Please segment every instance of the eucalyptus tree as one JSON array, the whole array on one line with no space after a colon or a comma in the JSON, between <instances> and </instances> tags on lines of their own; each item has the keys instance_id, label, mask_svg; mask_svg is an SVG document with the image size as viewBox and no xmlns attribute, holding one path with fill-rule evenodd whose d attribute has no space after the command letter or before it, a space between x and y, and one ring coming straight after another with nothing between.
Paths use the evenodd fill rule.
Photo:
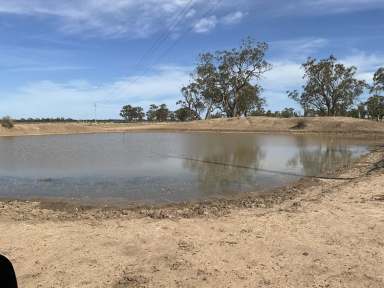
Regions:
<instances>
[{"instance_id":1,"label":"eucalyptus tree","mask_svg":"<svg viewBox=\"0 0 384 288\"><path fill-rule=\"evenodd\" d=\"M148 121L156 121L157 119L156 115L156 111L157 111L159 107L157 105L153 104L152 103L149 107L148 111L146 112L146 116Z\"/></svg>"},{"instance_id":2,"label":"eucalyptus tree","mask_svg":"<svg viewBox=\"0 0 384 288\"><path fill-rule=\"evenodd\" d=\"M158 106L154 104L149 105L149 109L146 114L148 122L149 121L153 121L164 122L170 120L174 120L174 118L175 118L173 114L168 108L166 104L162 104Z\"/></svg>"},{"instance_id":3,"label":"eucalyptus tree","mask_svg":"<svg viewBox=\"0 0 384 288\"><path fill-rule=\"evenodd\" d=\"M131 122L132 121L142 121L145 115L143 111L143 108L139 106L138 107L134 107L130 105L124 105L120 113L121 118L122 117L127 121Z\"/></svg>"},{"instance_id":4,"label":"eucalyptus tree","mask_svg":"<svg viewBox=\"0 0 384 288\"><path fill-rule=\"evenodd\" d=\"M200 92L201 91L199 85L196 83L192 83L187 86L182 88L181 91L184 98L175 104L183 106L179 112L184 114L182 117L186 120L201 120L201 114L205 109L204 99Z\"/></svg>"},{"instance_id":5,"label":"eucalyptus tree","mask_svg":"<svg viewBox=\"0 0 384 288\"><path fill-rule=\"evenodd\" d=\"M367 109L368 113L372 119L374 119L379 120L384 118L384 96L380 94L383 93L384 95L384 67L380 67L375 73L373 79L373 84L370 91L372 95L367 101L366 104Z\"/></svg>"},{"instance_id":6,"label":"eucalyptus tree","mask_svg":"<svg viewBox=\"0 0 384 288\"><path fill-rule=\"evenodd\" d=\"M261 92L262 90L260 86L247 83L240 91L239 94L239 100L238 109L241 115L247 116L252 115L258 115L263 113L264 111L265 99L261 97Z\"/></svg>"},{"instance_id":7,"label":"eucalyptus tree","mask_svg":"<svg viewBox=\"0 0 384 288\"><path fill-rule=\"evenodd\" d=\"M371 119L378 120L383 119L384 115L384 96L375 95L370 97L369 97L366 103L367 111Z\"/></svg>"},{"instance_id":8,"label":"eucalyptus tree","mask_svg":"<svg viewBox=\"0 0 384 288\"><path fill-rule=\"evenodd\" d=\"M160 122L166 122L164 121L172 120L173 116L171 111L168 108L166 104L161 104L156 111L156 120Z\"/></svg>"},{"instance_id":9,"label":"eucalyptus tree","mask_svg":"<svg viewBox=\"0 0 384 288\"><path fill-rule=\"evenodd\" d=\"M374 95L379 95L379 93L384 93L384 67L380 67L375 73L373 79L373 84L371 88L371 93L376 94Z\"/></svg>"},{"instance_id":10,"label":"eucalyptus tree","mask_svg":"<svg viewBox=\"0 0 384 288\"><path fill-rule=\"evenodd\" d=\"M288 96L300 104L303 108L306 114L307 111L314 110L321 115L334 116L345 115L348 110L355 102L367 86L366 82L355 78L357 68L353 66L349 67L337 62L337 60L333 55L328 58L318 61L314 58L310 58L303 64L305 84L301 93L296 90L288 92Z\"/></svg>"},{"instance_id":11,"label":"eucalyptus tree","mask_svg":"<svg viewBox=\"0 0 384 288\"><path fill-rule=\"evenodd\" d=\"M265 60L265 56L268 46L265 42L255 42L250 38L246 38L242 43L238 49L225 50L212 53L204 53L200 55L198 64L192 76L192 83L181 90L187 91L192 86L196 93L194 98L197 104L204 103L205 118L209 118L210 114L216 110L222 112L228 117L234 117L244 115L249 109L243 107L244 104L257 102L259 96L258 93L247 94L250 86L252 85L260 91L261 89L256 84L265 72L271 69L271 65ZM251 101L245 101L241 97L245 95L256 97Z\"/></svg>"}]
</instances>

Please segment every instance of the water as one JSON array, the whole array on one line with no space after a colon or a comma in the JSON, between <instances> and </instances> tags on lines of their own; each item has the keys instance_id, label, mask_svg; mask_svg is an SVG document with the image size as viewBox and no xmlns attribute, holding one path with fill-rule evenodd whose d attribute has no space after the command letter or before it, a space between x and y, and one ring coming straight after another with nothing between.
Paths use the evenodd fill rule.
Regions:
<instances>
[{"instance_id":1,"label":"water","mask_svg":"<svg viewBox=\"0 0 384 288\"><path fill-rule=\"evenodd\" d=\"M132 201L141 202L159 203L206 199L213 197L231 197L244 192L264 192L275 187L283 186L296 180L302 175L318 176L330 173L339 167L350 164L360 156L368 151L369 145L361 141L338 137L250 134L178 133L119 133L109 134L51 136L0 138L0 197L16 199L38 199L43 198L74 199L86 202L110 203L121 204Z\"/></svg>"}]
</instances>

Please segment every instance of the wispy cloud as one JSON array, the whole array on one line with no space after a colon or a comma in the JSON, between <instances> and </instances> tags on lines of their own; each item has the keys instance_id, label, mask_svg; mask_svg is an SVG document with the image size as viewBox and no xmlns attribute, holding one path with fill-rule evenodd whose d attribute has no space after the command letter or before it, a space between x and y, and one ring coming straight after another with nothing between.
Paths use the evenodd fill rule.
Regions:
<instances>
[{"instance_id":1,"label":"wispy cloud","mask_svg":"<svg viewBox=\"0 0 384 288\"><path fill-rule=\"evenodd\" d=\"M384 67L384 54L370 54L366 52L356 50L358 51L339 60L346 65L350 66L354 66L358 68L358 77L370 83L372 82L373 76L376 71L381 67Z\"/></svg>"},{"instance_id":2,"label":"wispy cloud","mask_svg":"<svg viewBox=\"0 0 384 288\"><path fill-rule=\"evenodd\" d=\"M251 11L263 11L259 15L267 17L274 15L303 15L343 13L371 9L384 9L384 2L380 0L298 0L294 1L278 0L271 1L267 3L263 1L245 0L232 1L228 0L216 0L212 1L194 0L103 0L61 1L39 0L0 0L0 13L6 14L36 16L40 18L45 17L57 25L62 32L87 36L118 37L143 38L152 35L160 30L172 29L171 23L178 23L177 27L193 28L196 33L206 32L216 27L218 23L232 25L240 22L246 14L244 9Z\"/></svg>"},{"instance_id":3,"label":"wispy cloud","mask_svg":"<svg viewBox=\"0 0 384 288\"><path fill-rule=\"evenodd\" d=\"M88 70L92 68L73 64L71 64L71 53L65 50L56 49L32 48L28 48L17 46L12 46L0 45L0 54L6 56L0 58L0 67L3 72L45 72L68 71Z\"/></svg>"},{"instance_id":4,"label":"wispy cloud","mask_svg":"<svg viewBox=\"0 0 384 288\"><path fill-rule=\"evenodd\" d=\"M67 1L32 0L0 0L0 13L45 17L54 21L59 26L61 31L72 34L80 34L88 36L94 36L117 37L121 36L135 38L141 38L150 36L160 30L168 29L173 30L173 23L177 23L177 30L181 27L191 28L191 23L197 33L213 29L216 25L215 18L227 17L227 24L235 23L241 20L242 16L241 11L231 16L227 15L232 6L228 0L218 1L188 0L144 0L140 1L132 0L117 0L113 1L101 0Z\"/></svg>"},{"instance_id":5,"label":"wispy cloud","mask_svg":"<svg viewBox=\"0 0 384 288\"><path fill-rule=\"evenodd\" d=\"M286 1L278 0L274 2L279 2L280 5L275 7L278 9L274 9L277 13L281 15L288 14L304 14L309 15L324 14L336 14L375 9L384 9L384 2L381 0L347 0L349 1L341 0L306 0Z\"/></svg>"},{"instance_id":6,"label":"wispy cloud","mask_svg":"<svg viewBox=\"0 0 384 288\"><path fill-rule=\"evenodd\" d=\"M317 38L313 37L311 38L301 38L284 40L276 41L270 43L270 48L273 53L278 54L280 58L284 58L292 60L295 59L299 59L301 60L311 56L329 45L329 40L324 38Z\"/></svg>"},{"instance_id":7,"label":"wispy cloud","mask_svg":"<svg viewBox=\"0 0 384 288\"><path fill-rule=\"evenodd\" d=\"M236 24L240 22L244 17L245 16L243 12L239 11L235 11L237 12L230 13L221 18L222 23L229 25Z\"/></svg>"},{"instance_id":8,"label":"wispy cloud","mask_svg":"<svg viewBox=\"0 0 384 288\"><path fill-rule=\"evenodd\" d=\"M218 21L216 17L217 16L209 16L211 17L206 17L199 20L194 24L194 31L197 33L206 33L212 30L216 27Z\"/></svg>"},{"instance_id":9,"label":"wispy cloud","mask_svg":"<svg viewBox=\"0 0 384 288\"><path fill-rule=\"evenodd\" d=\"M11 72L53 72L68 71L72 71L89 70L93 68L82 66L72 66L66 65L56 66L36 65L32 66L25 66L9 68L8 71Z\"/></svg>"}]
</instances>

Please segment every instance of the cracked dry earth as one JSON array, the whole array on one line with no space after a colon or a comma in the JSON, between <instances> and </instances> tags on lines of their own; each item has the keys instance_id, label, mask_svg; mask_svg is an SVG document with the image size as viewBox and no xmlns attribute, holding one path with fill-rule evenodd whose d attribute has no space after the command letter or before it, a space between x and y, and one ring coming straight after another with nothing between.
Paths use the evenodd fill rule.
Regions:
<instances>
[{"instance_id":1,"label":"cracked dry earth","mask_svg":"<svg viewBox=\"0 0 384 288\"><path fill-rule=\"evenodd\" d=\"M235 209L228 215L220 217L205 217L186 219L115 218L100 221L87 219L79 220L45 220L33 219L20 221L11 216L4 209L0 210L0 252L9 257L14 263L20 287L290 287L294 288L303 287L384 287L384 170L379 170L350 182L322 181L321 185L310 187L297 198L268 209Z\"/></svg>"}]
</instances>

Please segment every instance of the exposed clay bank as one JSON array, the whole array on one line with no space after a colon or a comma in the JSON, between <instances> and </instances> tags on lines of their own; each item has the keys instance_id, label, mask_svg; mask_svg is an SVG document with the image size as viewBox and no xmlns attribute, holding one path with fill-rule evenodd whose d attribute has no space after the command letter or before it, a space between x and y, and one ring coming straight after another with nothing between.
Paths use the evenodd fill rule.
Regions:
<instances>
[{"instance_id":1,"label":"exposed clay bank","mask_svg":"<svg viewBox=\"0 0 384 288\"><path fill-rule=\"evenodd\" d=\"M216 119L199 121L182 123L151 123L117 124L89 124L79 123L67 124L61 123L39 124L18 124L12 129L6 129L0 126L0 136L46 135L55 134L101 133L140 131L148 131L152 130L159 131L206 131L223 132L227 131L244 132L266 132L270 133L274 132L295 133L329 133L361 135L368 135L371 137L379 137L384 138L384 123L367 120L339 117L296 118L284 119L279 118L257 117L249 117L245 118ZM305 125L297 125L303 123Z\"/></svg>"}]
</instances>

